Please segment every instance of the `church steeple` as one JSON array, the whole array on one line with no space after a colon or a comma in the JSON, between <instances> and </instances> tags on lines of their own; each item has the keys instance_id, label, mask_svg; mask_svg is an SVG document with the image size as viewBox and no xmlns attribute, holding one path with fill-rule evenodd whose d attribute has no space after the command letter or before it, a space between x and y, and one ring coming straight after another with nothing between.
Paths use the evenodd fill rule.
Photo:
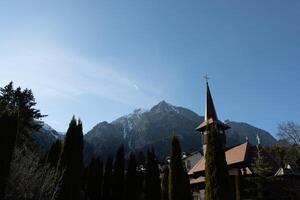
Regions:
<instances>
[{"instance_id":1,"label":"church steeple","mask_svg":"<svg viewBox=\"0 0 300 200\"><path fill-rule=\"evenodd\" d=\"M225 130L230 128L229 126L219 120L218 119L217 115L213 101L208 82L207 80L208 78L207 76L205 77L206 81L206 85L205 104L205 110L204 121L195 129L200 132L201 132L202 136L203 149L204 155L206 151L207 135L208 134L207 129L214 126L216 128L220 135L225 145L226 141Z\"/></svg>"},{"instance_id":2,"label":"church steeple","mask_svg":"<svg viewBox=\"0 0 300 200\"><path fill-rule=\"evenodd\" d=\"M216 113L213 101L210 90L208 83L207 81L206 84L206 90L205 107L205 121L207 121L209 119L218 120L217 113Z\"/></svg>"},{"instance_id":3,"label":"church steeple","mask_svg":"<svg viewBox=\"0 0 300 200\"><path fill-rule=\"evenodd\" d=\"M198 131L203 132L208 128L206 127L213 125L211 124L215 124L217 127L219 129L223 131L229 128L231 128L219 120L218 119L217 115L213 101L209 86L208 82L206 80L206 86L205 103L205 110L204 121L195 129Z\"/></svg>"}]
</instances>

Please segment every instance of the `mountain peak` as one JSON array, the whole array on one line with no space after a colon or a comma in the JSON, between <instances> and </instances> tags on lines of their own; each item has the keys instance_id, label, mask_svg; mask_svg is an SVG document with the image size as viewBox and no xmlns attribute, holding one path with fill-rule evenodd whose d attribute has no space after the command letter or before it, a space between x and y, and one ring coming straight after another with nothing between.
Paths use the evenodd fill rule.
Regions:
<instances>
[{"instance_id":1,"label":"mountain peak","mask_svg":"<svg viewBox=\"0 0 300 200\"><path fill-rule=\"evenodd\" d=\"M177 107L172 105L169 103L168 103L164 100L163 100L153 107L151 109L152 112L174 112L179 113L179 111Z\"/></svg>"}]
</instances>

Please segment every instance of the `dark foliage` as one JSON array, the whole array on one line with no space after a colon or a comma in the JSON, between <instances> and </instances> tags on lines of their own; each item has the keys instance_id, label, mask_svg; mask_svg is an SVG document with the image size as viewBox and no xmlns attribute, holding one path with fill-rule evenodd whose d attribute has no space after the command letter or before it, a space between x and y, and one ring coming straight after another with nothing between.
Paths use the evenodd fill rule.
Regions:
<instances>
[{"instance_id":1,"label":"dark foliage","mask_svg":"<svg viewBox=\"0 0 300 200\"><path fill-rule=\"evenodd\" d=\"M126 174L125 185L125 199L128 200L138 200L139 192L137 189L138 185L138 184L137 165L135 156L132 152L129 157L128 165L128 169Z\"/></svg>"},{"instance_id":2,"label":"dark foliage","mask_svg":"<svg viewBox=\"0 0 300 200\"><path fill-rule=\"evenodd\" d=\"M255 179L257 194L256 199L260 200L267 199L272 199L270 193L269 187L270 185L274 180L272 168L267 161L262 152L259 146L258 145L258 150L257 157L255 161L255 164L253 168L254 172L256 175Z\"/></svg>"},{"instance_id":3,"label":"dark foliage","mask_svg":"<svg viewBox=\"0 0 300 200\"><path fill-rule=\"evenodd\" d=\"M42 115L38 109L34 108L36 105L35 99L31 90L27 88L23 90L19 87L18 86L15 90L12 83L14 82L11 82L3 88L0 88L0 104L10 111L15 111L18 113L19 125L20 129L25 133L31 133L33 129L34 130L38 130L40 128L41 124L38 120L39 120L47 115Z\"/></svg>"},{"instance_id":4,"label":"dark foliage","mask_svg":"<svg viewBox=\"0 0 300 200\"><path fill-rule=\"evenodd\" d=\"M205 200L220 200L229 199L227 200L233 199L233 193L231 189L230 181L227 169L227 163L226 165L225 155L221 138L217 130L214 127L208 130L208 137L207 148L205 156L206 161L205 166Z\"/></svg>"},{"instance_id":5,"label":"dark foliage","mask_svg":"<svg viewBox=\"0 0 300 200\"><path fill-rule=\"evenodd\" d=\"M66 180L62 183L66 183L66 186L61 186L66 189L62 191L68 192L65 194L66 200L74 200L79 199L80 195L81 185L81 179L83 164L83 139L82 124L79 119L78 125L74 116L69 125L68 131L67 131L60 159L58 164L58 168L57 172L59 177L61 177L61 172L65 170L63 179Z\"/></svg>"},{"instance_id":6,"label":"dark foliage","mask_svg":"<svg viewBox=\"0 0 300 200\"><path fill-rule=\"evenodd\" d=\"M113 161L111 157L110 157L106 160L105 169L103 180L103 189L102 200L107 200L111 199L112 185L112 169Z\"/></svg>"},{"instance_id":7,"label":"dark foliage","mask_svg":"<svg viewBox=\"0 0 300 200\"><path fill-rule=\"evenodd\" d=\"M158 164L155 155L154 149L151 149L153 150L147 152L146 161L145 181L145 199L147 200L151 200L155 199L156 200L160 200L161 198L161 193L160 178L160 174Z\"/></svg>"},{"instance_id":8,"label":"dark foliage","mask_svg":"<svg viewBox=\"0 0 300 200\"><path fill-rule=\"evenodd\" d=\"M49 163L52 167L56 168L61 154L62 149L62 145L61 141L57 139L53 144L52 142L52 144L48 152L47 151L46 162Z\"/></svg>"},{"instance_id":9,"label":"dark foliage","mask_svg":"<svg viewBox=\"0 0 300 200\"><path fill-rule=\"evenodd\" d=\"M100 200L102 196L102 191L103 173L103 164L100 158L93 158L87 170L86 190L87 196L89 200Z\"/></svg>"},{"instance_id":10,"label":"dark foliage","mask_svg":"<svg viewBox=\"0 0 300 200\"><path fill-rule=\"evenodd\" d=\"M187 181L187 174L182 161L181 156L182 154L180 144L178 138L175 136L173 136L171 146L170 158L169 175L169 200L190 200L191 198L191 192L189 186L189 181Z\"/></svg>"},{"instance_id":11,"label":"dark foliage","mask_svg":"<svg viewBox=\"0 0 300 200\"><path fill-rule=\"evenodd\" d=\"M17 118L15 114L10 112L6 110L4 110L0 115L0 168L0 199L3 199L5 187L11 163L11 161L14 149L15 142L17 134Z\"/></svg>"},{"instance_id":12,"label":"dark foliage","mask_svg":"<svg viewBox=\"0 0 300 200\"><path fill-rule=\"evenodd\" d=\"M112 200L120 200L124 198L124 163L125 165L124 158L124 149L123 145L119 147L117 151L114 163L113 179L112 190Z\"/></svg>"},{"instance_id":13,"label":"dark foliage","mask_svg":"<svg viewBox=\"0 0 300 200\"><path fill-rule=\"evenodd\" d=\"M162 181L162 200L169 200L168 191L169 179L168 181L169 177L169 167L164 167Z\"/></svg>"}]
</instances>

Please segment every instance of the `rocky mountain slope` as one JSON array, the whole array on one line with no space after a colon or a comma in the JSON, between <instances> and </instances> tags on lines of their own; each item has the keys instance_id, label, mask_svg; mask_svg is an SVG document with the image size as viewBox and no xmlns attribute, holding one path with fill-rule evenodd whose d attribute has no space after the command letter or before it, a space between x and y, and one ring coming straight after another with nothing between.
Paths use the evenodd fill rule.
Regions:
<instances>
[{"instance_id":1,"label":"rocky mountain slope","mask_svg":"<svg viewBox=\"0 0 300 200\"><path fill-rule=\"evenodd\" d=\"M160 159L164 159L168 153L169 149L170 137L175 133L180 139L183 151L189 152L195 150L201 150L201 145L200 134L195 131L195 127L201 122L203 121L203 117L188 109L181 107L174 106L164 101L163 101L148 110L138 109L128 115L121 117L110 123L106 122L102 122L93 127L84 137L87 149L86 148L86 153L106 156L107 155L113 155L120 144L124 144L126 151L135 150L145 150L149 148L154 147L157 154ZM245 123L227 121L228 125L232 128L226 133L227 137L227 146L234 145L245 141L247 136L250 142L250 143L256 144L256 134L260 135L262 145L267 146L277 141L270 133Z\"/></svg>"}]
</instances>

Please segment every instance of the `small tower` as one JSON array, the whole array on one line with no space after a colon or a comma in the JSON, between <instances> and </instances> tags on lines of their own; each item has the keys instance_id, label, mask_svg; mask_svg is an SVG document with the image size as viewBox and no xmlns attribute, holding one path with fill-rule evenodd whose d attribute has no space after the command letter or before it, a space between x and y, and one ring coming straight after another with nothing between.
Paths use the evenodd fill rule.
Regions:
<instances>
[{"instance_id":1,"label":"small tower","mask_svg":"<svg viewBox=\"0 0 300 200\"><path fill-rule=\"evenodd\" d=\"M218 120L217 114L215 109L212 97L210 91L209 85L207 79L209 78L205 77L206 79L206 86L205 105L205 111L204 120L196 129L196 131L199 131L202 135L203 150L204 156L206 152L207 136L208 132L206 131L210 128L214 126L217 130L222 138L224 146L226 143L225 129L226 130L230 128L230 127Z\"/></svg>"}]
</instances>

